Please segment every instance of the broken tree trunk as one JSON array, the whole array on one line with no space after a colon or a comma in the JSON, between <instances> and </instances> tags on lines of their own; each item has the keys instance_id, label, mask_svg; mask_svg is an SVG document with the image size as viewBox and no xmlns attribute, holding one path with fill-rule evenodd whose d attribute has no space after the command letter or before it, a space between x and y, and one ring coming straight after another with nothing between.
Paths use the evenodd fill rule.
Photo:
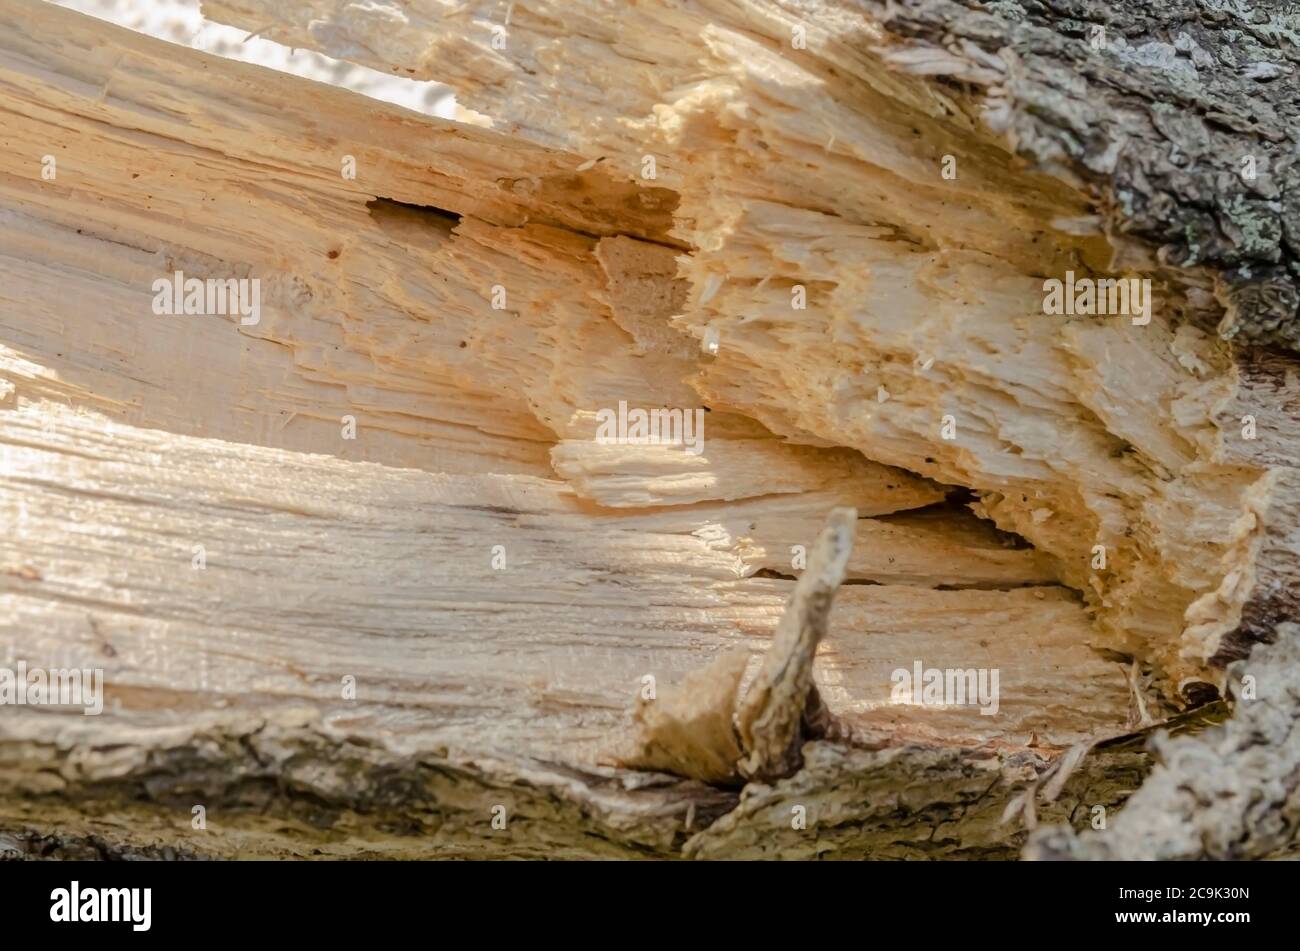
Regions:
<instances>
[{"instance_id":1,"label":"broken tree trunk","mask_svg":"<svg viewBox=\"0 0 1300 951\"><path fill-rule=\"evenodd\" d=\"M1056 16L1049 5L721 0L692 4L426 1L406 8L221 0L204 12L276 40L456 87L468 125L427 119L328 87L167 45L54 8L0 0L0 78L5 92L0 375L0 664L104 670L103 714L0 707L0 833L21 853L227 856L1014 857L1036 823L1076 824L1123 804L1152 768L1142 742L1152 729L1193 730L1219 715L1263 643L1297 615L1300 412L1294 281L1296 19L1161 3L1139 18ZM1144 312L1070 317L1045 313L1046 281L1150 280ZM259 282L257 314L159 313L156 284L185 277ZM930 703L920 681L933 670L992 691ZM1032 855L1089 855L1091 847L1044 832ZM1291 769L1263 814L1238 817L1270 830L1295 780ZM1291 835L1260 831L1252 855L1292 849ZM659 444L635 429L637 415L673 428Z\"/></svg>"}]
</instances>

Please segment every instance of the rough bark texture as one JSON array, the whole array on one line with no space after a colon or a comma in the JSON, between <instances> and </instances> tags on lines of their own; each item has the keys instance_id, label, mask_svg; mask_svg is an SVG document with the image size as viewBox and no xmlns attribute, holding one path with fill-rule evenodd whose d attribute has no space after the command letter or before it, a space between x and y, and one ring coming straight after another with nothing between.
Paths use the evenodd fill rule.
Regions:
<instances>
[{"instance_id":1,"label":"rough bark texture","mask_svg":"<svg viewBox=\"0 0 1300 951\"><path fill-rule=\"evenodd\" d=\"M1294 852L1300 815L1300 627L1288 623L1280 628L1277 642L1254 652L1250 660L1235 663L1230 670L1237 683L1237 712L1232 719L1195 737L1172 739L1158 734L1150 743L1156 765L1148 779L1106 831L1075 834L1067 827L1044 830L1032 838L1024 854L1031 859L1189 860L1202 859L1233 860L1264 858Z\"/></svg>"},{"instance_id":2,"label":"rough bark texture","mask_svg":"<svg viewBox=\"0 0 1300 951\"><path fill-rule=\"evenodd\" d=\"M1300 111L1300 10L1293 5L1222 0L1175 0L1119 5L1099 0L1007 0L993 3L904 0L887 4L864 3L891 32L917 41L920 46L895 54L909 71L954 78L986 88L989 124L1007 134L1021 156L1086 181L1099 194L1112 235L1134 237L1155 248L1160 263L1179 268L1211 267L1219 276L1215 291L1226 310L1220 331L1252 343L1300 348Z\"/></svg>"},{"instance_id":3,"label":"rough bark texture","mask_svg":"<svg viewBox=\"0 0 1300 951\"><path fill-rule=\"evenodd\" d=\"M770 0L348 3L218 0L205 12L283 42L454 85L472 125L433 121L332 89L159 43L43 6L0 0L0 102L9 146L0 159L0 519L0 663L104 668L108 687L104 717L6 709L0 720L0 855L140 857L1015 857L1036 823L1088 825L1096 809L1122 806L1152 768L1143 746L1156 729L1197 730L1244 664L1288 664L1300 571L1300 361L1296 357L1296 18L1226 3L1161 2L1121 17L1096 4ZM1211 749L1228 750L1268 791L1233 786L1215 814L1250 856L1292 848L1293 750L1265 765L1257 735L1294 745L1288 674L1216 734L1156 741L1158 781L1135 802L1125 842L1044 833L1031 855L1199 854L1154 817L1193 809L1180 778ZM1153 322L1046 318L1041 283L1068 270L1149 276L1161 292ZM262 279L262 321L155 315L150 281L180 268L194 275ZM913 665L1001 670L999 713L897 702L890 672ZM707 414L701 452L599 439L598 411L624 404ZM1256 178L1240 176L1242 151L1257 156Z\"/></svg>"}]
</instances>

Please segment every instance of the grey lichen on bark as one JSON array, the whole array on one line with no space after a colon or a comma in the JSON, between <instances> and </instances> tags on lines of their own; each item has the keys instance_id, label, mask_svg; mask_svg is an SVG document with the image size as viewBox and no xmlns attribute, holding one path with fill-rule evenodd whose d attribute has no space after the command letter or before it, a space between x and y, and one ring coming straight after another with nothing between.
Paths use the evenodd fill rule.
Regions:
<instances>
[{"instance_id":1,"label":"grey lichen on bark","mask_svg":"<svg viewBox=\"0 0 1300 951\"><path fill-rule=\"evenodd\" d=\"M1225 311L1220 332L1250 343L1300 348L1300 77L1300 8L1237 0L1156 0L1140 4L1115 4L1101 0L959 0L896 0L861 3L892 33L922 47L941 48L947 53L942 68L896 57L911 72L938 70L986 89L986 118L1027 160L1088 182L1098 196L1113 237L1128 235L1155 246L1160 264L1179 269L1210 268L1218 277L1214 291Z\"/></svg>"}]
</instances>

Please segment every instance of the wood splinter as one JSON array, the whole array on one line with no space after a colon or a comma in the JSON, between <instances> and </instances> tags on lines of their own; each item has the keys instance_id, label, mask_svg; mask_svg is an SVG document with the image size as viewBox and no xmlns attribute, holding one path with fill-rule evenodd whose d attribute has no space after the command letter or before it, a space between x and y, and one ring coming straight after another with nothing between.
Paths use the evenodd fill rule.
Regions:
<instances>
[{"instance_id":1,"label":"wood splinter","mask_svg":"<svg viewBox=\"0 0 1300 951\"><path fill-rule=\"evenodd\" d=\"M732 784L744 780L769 781L794 774L802 765L801 748L806 739L824 737L836 727L812 680L812 668L817 649L828 629L833 596L844 579L853 543L857 514L854 508L835 508L809 554L807 567L798 579L759 672L742 699L737 702L748 656L744 650L729 651L707 666L688 675L679 687L665 691L658 699L642 700L634 713L638 728L631 752L619 757L621 766L660 770L719 784Z\"/></svg>"}]
</instances>

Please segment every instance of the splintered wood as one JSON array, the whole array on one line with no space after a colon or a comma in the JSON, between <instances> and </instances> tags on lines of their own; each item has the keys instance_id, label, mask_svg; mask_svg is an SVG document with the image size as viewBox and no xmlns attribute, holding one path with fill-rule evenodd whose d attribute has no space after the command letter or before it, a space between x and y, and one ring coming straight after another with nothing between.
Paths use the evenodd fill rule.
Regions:
<instances>
[{"instance_id":1,"label":"splintered wood","mask_svg":"<svg viewBox=\"0 0 1300 951\"><path fill-rule=\"evenodd\" d=\"M389 8L215 0L204 14L280 41L455 86L467 124L427 118L332 87L175 47L55 7L0 0L0 103L6 135L0 174L0 666L103 671L103 715L7 707L0 718L0 833L217 856L1011 856L1025 835L1005 814L1064 820L1080 797L1115 804L1142 780L1145 756L1098 746L1222 693L1225 668L1295 609L1300 377L1293 354L1251 352L1214 336L1205 288L1124 244L1124 258L1157 288L1150 324L1044 315L1044 277L1104 273L1117 256L1081 183L1023 168L973 97L917 74L923 63L856 4L813 0L808 48L790 50L790 5L764 0L621 3L519 0L503 53L483 26L496 6L430 0L394 29ZM214 289L256 281L256 310L189 313L184 278ZM791 828L792 802L828 817L826 830ZM210 829L190 826L193 805L206 805ZM1247 415L1265 436L1242 440Z\"/></svg>"},{"instance_id":2,"label":"splintered wood","mask_svg":"<svg viewBox=\"0 0 1300 951\"><path fill-rule=\"evenodd\" d=\"M844 508L832 511L830 521L809 554L808 568L798 580L757 675L739 706L736 699L746 660L744 654L726 653L706 669L688 674L680 688L638 707L636 750L624 759L624 765L662 769L705 781L726 782L740 778L775 779L797 772L807 724L823 712L811 677L817 648L828 631L832 597L844 578L853 540L857 512Z\"/></svg>"}]
</instances>

